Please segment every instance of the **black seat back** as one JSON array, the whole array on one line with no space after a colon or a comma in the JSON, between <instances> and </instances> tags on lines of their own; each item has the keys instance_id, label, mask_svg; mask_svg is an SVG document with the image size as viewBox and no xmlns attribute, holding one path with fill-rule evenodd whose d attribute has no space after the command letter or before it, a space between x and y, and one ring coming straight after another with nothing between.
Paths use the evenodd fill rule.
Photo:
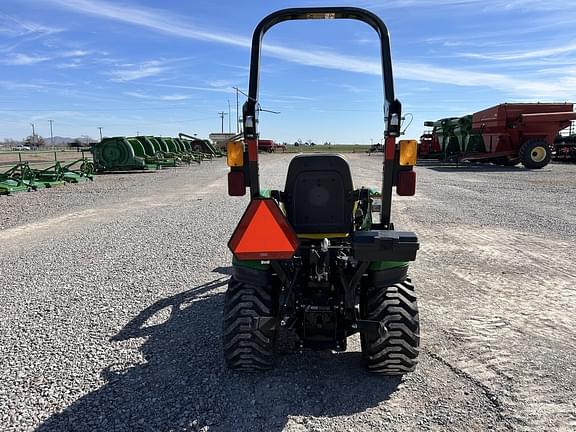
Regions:
<instances>
[{"instance_id":1,"label":"black seat back","mask_svg":"<svg viewBox=\"0 0 576 432\"><path fill-rule=\"evenodd\" d=\"M352 226L354 201L352 196L353 186L349 165L342 156L334 154L314 154L312 155L299 155L293 158L289 166L285 189L285 204L288 219L297 233L351 233Z\"/></svg>"}]
</instances>

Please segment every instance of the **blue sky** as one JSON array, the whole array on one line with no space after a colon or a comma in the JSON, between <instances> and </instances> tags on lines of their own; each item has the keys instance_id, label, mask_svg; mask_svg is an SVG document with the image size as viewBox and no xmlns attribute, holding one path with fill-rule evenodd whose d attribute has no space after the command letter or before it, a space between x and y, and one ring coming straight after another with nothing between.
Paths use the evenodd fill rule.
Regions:
<instances>
[{"instance_id":1,"label":"blue sky","mask_svg":"<svg viewBox=\"0 0 576 432\"><path fill-rule=\"evenodd\" d=\"M0 138L21 138L31 134L30 123L34 123L38 134L49 136L49 119L54 121L54 135L97 137L99 125L107 136L143 134L172 135L185 131L203 136L220 130L219 110L228 113L228 100L231 106L231 129L235 130L235 85L246 91L248 80L249 43L254 27L263 16L279 8L311 5L308 1L201 0L185 1L120 0L1 0L0 11ZM466 114L506 101L575 101L576 93L576 1L508 0L365 0L353 4L374 11L384 20L390 31L396 92L406 112L413 113L415 119L405 135L417 138L423 129L423 121ZM290 142L300 139L319 142L366 143L382 139L382 88L377 35L366 25L355 21L290 21L276 26L265 36L260 89L260 105L281 114L262 113L260 119L261 137ZM348 5L344 3L316 0L313 5Z\"/></svg>"}]
</instances>

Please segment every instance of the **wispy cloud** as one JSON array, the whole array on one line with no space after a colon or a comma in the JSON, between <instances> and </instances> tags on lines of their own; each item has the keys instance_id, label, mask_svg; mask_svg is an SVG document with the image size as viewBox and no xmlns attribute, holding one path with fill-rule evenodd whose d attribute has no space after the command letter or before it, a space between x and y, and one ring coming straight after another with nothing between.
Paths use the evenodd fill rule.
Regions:
<instances>
[{"instance_id":1,"label":"wispy cloud","mask_svg":"<svg viewBox=\"0 0 576 432\"><path fill-rule=\"evenodd\" d=\"M556 80L544 79L540 80L528 79L503 74L479 72L461 69L437 67L425 64L399 63L395 68L398 77L413 80L470 87L486 87L498 90L504 94L535 98L549 98L556 97L563 100L567 98L576 97L576 84L575 80L567 76L556 77Z\"/></svg>"},{"instance_id":2,"label":"wispy cloud","mask_svg":"<svg viewBox=\"0 0 576 432\"><path fill-rule=\"evenodd\" d=\"M492 47L492 48L511 45L510 38L511 34L518 35L519 31L515 29L507 32L484 34L477 32L470 34L463 34L444 36L446 35L438 36L426 37L422 39L422 42L432 45L439 46L446 48L461 47L484 48Z\"/></svg>"},{"instance_id":3,"label":"wispy cloud","mask_svg":"<svg viewBox=\"0 0 576 432\"><path fill-rule=\"evenodd\" d=\"M168 95L160 96L160 99L164 101L180 101L190 99L190 96L183 95L179 95L175 94L176 95Z\"/></svg>"},{"instance_id":4,"label":"wispy cloud","mask_svg":"<svg viewBox=\"0 0 576 432\"><path fill-rule=\"evenodd\" d=\"M107 72L112 81L121 82L133 81L149 77L158 76L167 70L167 68L160 65L160 61L149 61L139 65L126 65L114 71Z\"/></svg>"},{"instance_id":5,"label":"wispy cloud","mask_svg":"<svg viewBox=\"0 0 576 432\"><path fill-rule=\"evenodd\" d=\"M112 63L119 63L110 59L108 59L101 57L107 55L107 53L103 51L81 50L76 49L76 50L65 51L59 54L58 58L66 60L62 63L56 64L56 68L61 69L77 69L86 66L87 64L102 63L108 60ZM95 54L99 54L99 58L95 58Z\"/></svg>"},{"instance_id":6,"label":"wispy cloud","mask_svg":"<svg viewBox=\"0 0 576 432\"><path fill-rule=\"evenodd\" d=\"M6 65L17 66L31 65L51 60L51 58L49 57L38 55L32 55L21 53L16 53L12 54L9 54L6 59L2 60L1 63Z\"/></svg>"},{"instance_id":7,"label":"wispy cloud","mask_svg":"<svg viewBox=\"0 0 576 432\"><path fill-rule=\"evenodd\" d=\"M358 94L367 91L367 89L362 87L350 84L340 83L331 83L330 85L334 87L335 87L348 91L348 92Z\"/></svg>"},{"instance_id":8,"label":"wispy cloud","mask_svg":"<svg viewBox=\"0 0 576 432\"><path fill-rule=\"evenodd\" d=\"M0 81L0 87L5 89L8 90L44 90L45 86L37 84L23 83L22 82L6 81L2 80L4 81Z\"/></svg>"},{"instance_id":9,"label":"wispy cloud","mask_svg":"<svg viewBox=\"0 0 576 432\"><path fill-rule=\"evenodd\" d=\"M70 62L63 63L56 65L56 68L61 69L77 69L83 66L83 63L80 61L76 59Z\"/></svg>"},{"instance_id":10,"label":"wispy cloud","mask_svg":"<svg viewBox=\"0 0 576 432\"><path fill-rule=\"evenodd\" d=\"M197 86L179 85L175 84L157 83L152 84L159 87L171 88L184 90L199 91L213 92L222 93L236 93L231 87L207 87Z\"/></svg>"},{"instance_id":11,"label":"wispy cloud","mask_svg":"<svg viewBox=\"0 0 576 432\"><path fill-rule=\"evenodd\" d=\"M45 36L64 31L63 29L49 27L41 24L23 20L14 17L0 12L0 34L3 34L9 37L26 37L35 36L33 37Z\"/></svg>"},{"instance_id":12,"label":"wispy cloud","mask_svg":"<svg viewBox=\"0 0 576 432\"><path fill-rule=\"evenodd\" d=\"M242 71L247 72L249 71L249 67L245 65L238 65L226 63L218 63L219 66L228 67L228 68L237 69Z\"/></svg>"},{"instance_id":13,"label":"wispy cloud","mask_svg":"<svg viewBox=\"0 0 576 432\"><path fill-rule=\"evenodd\" d=\"M126 92L123 94L133 97L141 99L161 101L180 101L187 100L191 98L190 96L177 94L171 95L164 95L158 96L150 95L138 92Z\"/></svg>"},{"instance_id":14,"label":"wispy cloud","mask_svg":"<svg viewBox=\"0 0 576 432\"><path fill-rule=\"evenodd\" d=\"M174 16L170 15L159 9L149 9L129 7L111 3L87 0L47 0L51 3L66 9L86 14L115 20L136 25L143 26L161 33L199 40L223 43L230 45L245 47L250 47L250 39L246 37L240 37L236 35L206 31L192 26Z\"/></svg>"},{"instance_id":15,"label":"wispy cloud","mask_svg":"<svg viewBox=\"0 0 576 432\"><path fill-rule=\"evenodd\" d=\"M486 60L503 61L512 60L519 60L535 58L539 59L543 58L576 51L576 43L571 43L563 46L552 47L548 48L523 51L517 51L494 53L485 54L471 53L460 53L459 55L462 57L472 58Z\"/></svg>"},{"instance_id":16,"label":"wispy cloud","mask_svg":"<svg viewBox=\"0 0 576 432\"><path fill-rule=\"evenodd\" d=\"M283 96L283 98L292 100L303 101L311 101L315 100L315 98L306 96L292 95L285 95L287 96Z\"/></svg>"},{"instance_id":17,"label":"wispy cloud","mask_svg":"<svg viewBox=\"0 0 576 432\"><path fill-rule=\"evenodd\" d=\"M251 41L249 37L203 30L193 26L161 10L137 8L130 8L106 2L99 2L83 0L47 0L67 9L86 14L97 16L146 27L155 31L174 36L247 48L251 48ZM381 69L377 65L375 70L373 63L359 59L322 50L302 50L275 45L267 44L261 48L264 53L284 60L301 64L364 73L377 73Z\"/></svg>"},{"instance_id":18,"label":"wispy cloud","mask_svg":"<svg viewBox=\"0 0 576 432\"><path fill-rule=\"evenodd\" d=\"M484 0L390 0L386 2L382 2L371 0L361 0L356 2L356 6L367 7L373 9L396 8L405 8L422 7L424 3L428 7L443 7L460 8L468 10L473 14L479 11L492 11L496 9L516 10L549 11L562 10L566 8L566 3L558 1L556 2L551 1L533 0L491 0L489 3Z\"/></svg>"},{"instance_id":19,"label":"wispy cloud","mask_svg":"<svg viewBox=\"0 0 576 432\"><path fill-rule=\"evenodd\" d=\"M221 80L215 80L211 81L208 83L211 87L220 88L230 88L236 84L236 81L229 80L223 79L219 79Z\"/></svg>"},{"instance_id":20,"label":"wispy cloud","mask_svg":"<svg viewBox=\"0 0 576 432\"><path fill-rule=\"evenodd\" d=\"M360 45L370 45L379 46L380 44L380 42L378 38L376 37L372 38L358 38L354 40L354 42Z\"/></svg>"},{"instance_id":21,"label":"wispy cloud","mask_svg":"<svg viewBox=\"0 0 576 432\"><path fill-rule=\"evenodd\" d=\"M73 51L68 51L64 52L61 56L65 58L76 57L83 57L87 56L92 53L90 52L92 51L82 50L71 50Z\"/></svg>"},{"instance_id":22,"label":"wispy cloud","mask_svg":"<svg viewBox=\"0 0 576 432\"><path fill-rule=\"evenodd\" d=\"M59 59L73 59L72 62L59 65L56 66L60 68L65 67L76 67L80 66L80 59L90 54L90 51L80 50L74 50L72 51L68 51L47 55L20 53L8 53L5 59L0 60L0 64L12 66L26 66Z\"/></svg>"},{"instance_id":23,"label":"wispy cloud","mask_svg":"<svg viewBox=\"0 0 576 432\"><path fill-rule=\"evenodd\" d=\"M469 87L473 86L493 88L508 94L549 97L572 94L576 94L576 89L568 77L560 77L554 81L522 78L501 74L437 66L426 64L404 62L395 62L396 77L412 80ZM250 48L250 39L244 36L204 30L183 21L172 15L157 9L133 8L101 1L75 0L47 0L69 10L142 26L158 32L175 36L245 48ZM264 54L295 63L331 69L375 75L381 73L381 65L377 62L324 50L309 50L266 44L262 49ZM164 69L158 65L150 64L134 69L122 69L112 73L113 79L119 81L128 81L160 74ZM560 9L556 3L537 0L495 0L499 6L511 9L529 7L539 9ZM430 0L429 5L446 6L476 6L487 3L478 0ZM405 7L416 6L421 0L393 0L386 5L392 7ZM532 53L517 54L512 53L507 56L530 55L536 55ZM198 90L209 90L201 87L188 88Z\"/></svg>"}]
</instances>

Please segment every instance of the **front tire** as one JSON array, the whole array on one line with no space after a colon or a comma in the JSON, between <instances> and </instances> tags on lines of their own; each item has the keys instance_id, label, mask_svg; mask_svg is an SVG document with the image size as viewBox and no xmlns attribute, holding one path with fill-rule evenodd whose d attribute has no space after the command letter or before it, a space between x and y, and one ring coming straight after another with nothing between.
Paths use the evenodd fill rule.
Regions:
<instances>
[{"instance_id":1,"label":"front tire","mask_svg":"<svg viewBox=\"0 0 576 432\"><path fill-rule=\"evenodd\" d=\"M267 370L273 368L274 360L275 331L254 328L254 318L263 318L270 317L272 313L272 297L270 287L253 284L239 281L232 277L229 282L224 303L223 340L224 357L227 367L234 370L252 371Z\"/></svg>"},{"instance_id":2,"label":"front tire","mask_svg":"<svg viewBox=\"0 0 576 432\"><path fill-rule=\"evenodd\" d=\"M385 337L374 338L367 335L361 335L361 341L362 351L366 366L369 371L384 375L401 375L414 371L418 362L420 336L419 316L416 296L414 286L408 278L404 281L383 287L372 284L364 289L361 304L361 315L363 319L381 321L389 331Z\"/></svg>"},{"instance_id":3,"label":"front tire","mask_svg":"<svg viewBox=\"0 0 576 432\"><path fill-rule=\"evenodd\" d=\"M529 169L541 169L551 161L552 153L550 146L543 140L530 140L521 145L519 152L519 158L524 166Z\"/></svg>"}]
</instances>

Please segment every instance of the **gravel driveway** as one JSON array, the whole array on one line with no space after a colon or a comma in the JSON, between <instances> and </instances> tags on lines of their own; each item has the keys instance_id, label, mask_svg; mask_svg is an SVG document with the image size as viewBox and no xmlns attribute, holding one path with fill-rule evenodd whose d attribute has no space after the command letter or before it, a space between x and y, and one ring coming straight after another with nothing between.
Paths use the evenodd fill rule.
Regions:
<instances>
[{"instance_id":1,"label":"gravel driveway","mask_svg":"<svg viewBox=\"0 0 576 432\"><path fill-rule=\"evenodd\" d=\"M423 245L411 273L418 289L423 333L421 361L416 372L401 379L372 376L362 369L358 338L352 338L348 352L338 354L307 352L282 358L274 371L253 375L233 373L224 368L220 336L222 307L231 258L226 243L248 200L226 197L226 163L220 159L195 166L145 174L100 176L92 183L0 198L0 431L496 431L576 431L576 193L576 165L555 165L539 171L483 167L418 167L417 197L395 197L395 226L417 232ZM359 154L348 155L357 185L378 186L381 158ZM290 155L263 155L261 177L263 186L281 188Z\"/></svg>"}]
</instances>

